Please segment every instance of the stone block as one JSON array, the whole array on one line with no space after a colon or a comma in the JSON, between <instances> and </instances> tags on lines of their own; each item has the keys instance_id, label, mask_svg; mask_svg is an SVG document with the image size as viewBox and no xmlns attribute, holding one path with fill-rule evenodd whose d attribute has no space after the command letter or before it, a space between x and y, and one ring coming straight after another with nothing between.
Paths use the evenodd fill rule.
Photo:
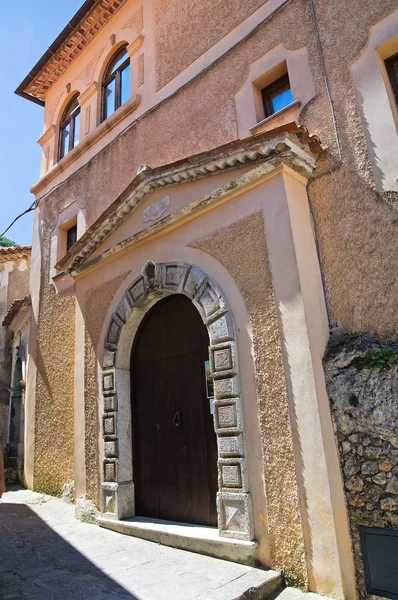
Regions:
<instances>
[{"instance_id":1,"label":"stone block","mask_svg":"<svg viewBox=\"0 0 398 600\"><path fill-rule=\"evenodd\" d=\"M182 263L165 263L162 265L160 279L161 277L161 287L164 289L168 289L177 292L181 292L184 286L189 270L189 265Z\"/></svg>"},{"instance_id":2,"label":"stone block","mask_svg":"<svg viewBox=\"0 0 398 600\"><path fill-rule=\"evenodd\" d=\"M236 493L218 492L217 497L218 512L220 536L235 538L240 539L252 540L254 535L253 528L253 522L251 500L250 494L246 493Z\"/></svg>"},{"instance_id":3,"label":"stone block","mask_svg":"<svg viewBox=\"0 0 398 600\"><path fill-rule=\"evenodd\" d=\"M102 376L102 389L104 394L110 394L115 393L115 374L113 370L111 371L105 371Z\"/></svg>"},{"instance_id":4,"label":"stone block","mask_svg":"<svg viewBox=\"0 0 398 600\"><path fill-rule=\"evenodd\" d=\"M219 487L221 490L228 491L234 489L245 492L248 491L247 486L247 481L246 462L244 458L224 458L218 460L219 470Z\"/></svg>"},{"instance_id":5,"label":"stone block","mask_svg":"<svg viewBox=\"0 0 398 600\"><path fill-rule=\"evenodd\" d=\"M103 369L107 369L115 366L115 362L116 352L105 348L104 351L103 361L102 366L103 364Z\"/></svg>"},{"instance_id":6,"label":"stone block","mask_svg":"<svg viewBox=\"0 0 398 600\"><path fill-rule=\"evenodd\" d=\"M116 459L112 459L114 460L104 460L103 462L103 466L104 476L103 478L105 482L116 482L117 478L117 466Z\"/></svg>"},{"instance_id":7,"label":"stone block","mask_svg":"<svg viewBox=\"0 0 398 600\"><path fill-rule=\"evenodd\" d=\"M111 396L104 396L103 400L104 406L104 412L116 412L117 410L117 398L116 394Z\"/></svg>"},{"instance_id":8,"label":"stone block","mask_svg":"<svg viewBox=\"0 0 398 600\"><path fill-rule=\"evenodd\" d=\"M132 481L119 483L103 483L101 486L101 512L104 516L116 519L126 519L134 516L134 485Z\"/></svg>"},{"instance_id":9,"label":"stone block","mask_svg":"<svg viewBox=\"0 0 398 600\"><path fill-rule=\"evenodd\" d=\"M208 330L210 339L210 343L213 345L229 341L233 341L235 337L235 334L233 322L230 312L229 311L224 314L218 317L208 325Z\"/></svg>"},{"instance_id":10,"label":"stone block","mask_svg":"<svg viewBox=\"0 0 398 600\"><path fill-rule=\"evenodd\" d=\"M242 429L240 406L240 402L238 398L233 399L215 400L214 403L214 420L216 433L232 434L233 433L240 433Z\"/></svg>"},{"instance_id":11,"label":"stone block","mask_svg":"<svg viewBox=\"0 0 398 600\"><path fill-rule=\"evenodd\" d=\"M244 453L243 438L241 434L239 434L232 436L218 436L217 440L218 442L218 452L220 458L233 457L238 457L243 456Z\"/></svg>"},{"instance_id":12,"label":"stone block","mask_svg":"<svg viewBox=\"0 0 398 600\"><path fill-rule=\"evenodd\" d=\"M210 346L210 361L212 373L214 379L229 377L237 374L236 353L236 349L234 341L222 344L219 344L215 346Z\"/></svg>"},{"instance_id":13,"label":"stone block","mask_svg":"<svg viewBox=\"0 0 398 600\"><path fill-rule=\"evenodd\" d=\"M206 274L202 270L197 267L191 267L185 284L183 290L184 293L192 299L198 291L203 280L207 279Z\"/></svg>"},{"instance_id":14,"label":"stone block","mask_svg":"<svg viewBox=\"0 0 398 600\"><path fill-rule=\"evenodd\" d=\"M127 291L125 297L131 308L132 308L141 302L144 298L146 294L146 289L144 280L144 276L139 276L134 282Z\"/></svg>"},{"instance_id":15,"label":"stone block","mask_svg":"<svg viewBox=\"0 0 398 600\"><path fill-rule=\"evenodd\" d=\"M104 447L104 453L106 458L117 458L118 456L118 440L114 439L116 440L105 440Z\"/></svg>"},{"instance_id":16,"label":"stone block","mask_svg":"<svg viewBox=\"0 0 398 600\"><path fill-rule=\"evenodd\" d=\"M215 398L219 399L238 396L240 391L239 388L239 382L237 376L227 378L223 379L218 379L214 380L214 386Z\"/></svg>"},{"instance_id":17,"label":"stone block","mask_svg":"<svg viewBox=\"0 0 398 600\"><path fill-rule=\"evenodd\" d=\"M105 345L108 349L112 349L116 350L120 337L120 336L124 323L116 313L114 313L111 318L107 333L105 340Z\"/></svg>"},{"instance_id":18,"label":"stone block","mask_svg":"<svg viewBox=\"0 0 398 600\"><path fill-rule=\"evenodd\" d=\"M220 312L222 308L225 308L223 300L219 295L208 279L205 279L201 284L193 299L194 303L198 309L204 321L207 322L209 318Z\"/></svg>"},{"instance_id":19,"label":"stone block","mask_svg":"<svg viewBox=\"0 0 398 600\"><path fill-rule=\"evenodd\" d=\"M103 426L102 428L104 437L105 436L116 436L117 434L117 417L116 413L108 413L104 415L103 414L102 421Z\"/></svg>"}]
</instances>

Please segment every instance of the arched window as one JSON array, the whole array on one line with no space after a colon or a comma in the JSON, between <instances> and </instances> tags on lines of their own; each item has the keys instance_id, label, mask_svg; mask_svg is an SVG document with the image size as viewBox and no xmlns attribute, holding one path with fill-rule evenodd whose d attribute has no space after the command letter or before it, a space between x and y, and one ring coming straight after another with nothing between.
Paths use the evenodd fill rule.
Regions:
<instances>
[{"instance_id":1,"label":"arched window","mask_svg":"<svg viewBox=\"0 0 398 600\"><path fill-rule=\"evenodd\" d=\"M102 94L102 121L108 117L121 106L130 98L130 58L125 47L122 47L115 55L106 69L103 81Z\"/></svg>"},{"instance_id":2,"label":"arched window","mask_svg":"<svg viewBox=\"0 0 398 600\"><path fill-rule=\"evenodd\" d=\"M66 107L61 122L60 126L59 149L59 160L65 156L69 152L79 143L80 123L80 107L78 103L77 96L75 96Z\"/></svg>"}]
</instances>

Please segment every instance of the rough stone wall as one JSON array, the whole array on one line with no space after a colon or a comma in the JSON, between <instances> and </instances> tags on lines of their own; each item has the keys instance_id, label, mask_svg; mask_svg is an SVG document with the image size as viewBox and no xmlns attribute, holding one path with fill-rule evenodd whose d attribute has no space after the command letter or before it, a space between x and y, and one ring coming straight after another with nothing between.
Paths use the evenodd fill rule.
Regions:
<instances>
[{"instance_id":1,"label":"rough stone wall","mask_svg":"<svg viewBox=\"0 0 398 600\"><path fill-rule=\"evenodd\" d=\"M292 435L279 329L262 213L257 213L190 245L209 253L225 266L234 279L240 290L248 311L252 329L258 406L266 486L266 494L272 567L283 570L288 581L297 585L308 585L307 572L294 457L292 443Z\"/></svg>"},{"instance_id":2,"label":"rough stone wall","mask_svg":"<svg viewBox=\"0 0 398 600\"><path fill-rule=\"evenodd\" d=\"M84 376L85 388L85 457L86 479L86 497L93 501L99 508L100 480L100 468L98 438L98 432L100 420L98 410L98 391L96 383L96 351L102 326L108 309L115 293L121 284L127 273L121 275L90 291L85 298L85 372Z\"/></svg>"},{"instance_id":3,"label":"rough stone wall","mask_svg":"<svg viewBox=\"0 0 398 600\"><path fill-rule=\"evenodd\" d=\"M398 341L381 341L372 335L332 335L324 362L327 386L334 423L349 514L359 594L362 599L368 597L365 586L363 564L358 530L359 526L398 528Z\"/></svg>"}]
</instances>

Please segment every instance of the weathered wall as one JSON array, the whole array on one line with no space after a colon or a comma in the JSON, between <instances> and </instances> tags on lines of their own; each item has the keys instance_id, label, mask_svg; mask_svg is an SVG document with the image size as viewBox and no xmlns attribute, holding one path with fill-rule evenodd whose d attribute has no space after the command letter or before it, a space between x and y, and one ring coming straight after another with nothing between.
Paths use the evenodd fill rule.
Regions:
<instances>
[{"instance_id":1,"label":"weathered wall","mask_svg":"<svg viewBox=\"0 0 398 600\"><path fill-rule=\"evenodd\" d=\"M190 245L209 253L222 263L232 275L240 290L248 311L252 330L259 416L265 473L267 506L271 552L272 568L282 569L291 583L308 585L307 572L294 457L292 442L292 435L282 357L281 341L278 323L262 213L253 215Z\"/></svg>"},{"instance_id":2,"label":"weathered wall","mask_svg":"<svg viewBox=\"0 0 398 600\"><path fill-rule=\"evenodd\" d=\"M123 274L90 291L85 297L85 322L86 326L85 337L85 374L84 378L85 390L85 458L86 480L86 497L90 499L99 507L100 478L100 467L98 437L99 424L97 379L96 374L96 351L102 326L109 306L116 291L127 274Z\"/></svg>"},{"instance_id":3,"label":"weathered wall","mask_svg":"<svg viewBox=\"0 0 398 600\"><path fill-rule=\"evenodd\" d=\"M25 258L22 265L20 260L14 265L14 269L9 273L8 280L8 307L10 307L12 303L15 299L20 299L25 297L29 292L29 269L27 266Z\"/></svg>"},{"instance_id":4,"label":"weathered wall","mask_svg":"<svg viewBox=\"0 0 398 600\"><path fill-rule=\"evenodd\" d=\"M397 326L393 299L397 295L396 266L396 210L376 194L367 148L349 68L366 44L370 25L395 8L394 0L362 3L360 14L356 3L338 1L314 0L327 71L336 113L344 163L338 168L337 146L331 110L327 98L308 0L293 1L261 26L249 38L175 96L138 122L46 198L46 202L56 205L60 211L71 198L77 198L80 205L86 207L87 225L91 224L131 181L141 163L157 166L222 144L237 138L234 96L246 79L249 64L280 42L292 49L306 45L317 92L316 99L303 110L302 121L312 134L317 134L330 149L328 156L319 162L315 178L330 167L337 167L336 171L311 183L310 190L315 215L332 321L339 322L348 330L371 330L386 332ZM180 31L177 19L160 24L161 14L157 11L158 31L167 31L169 40ZM192 46L196 53L204 36L202 27ZM209 39L214 41L222 33L215 24ZM251 3L244 10L251 11L257 4ZM175 1L173 11L179 10Z\"/></svg>"},{"instance_id":5,"label":"weathered wall","mask_svg":"<svg viewBox=\"0 0 398 600\"><path fill-rule=\"evenodd\" d=\"M157 88L161 87L175 76L232 30L258 8L264 4L266 0L247 0L243 3L239 0L231 0L227 3L222 0L206 0L199 2L192 0L185 2L175 0L166 3L161 0L154 0L154 10L156 54Z\"/></svg>"},{"instance_id":6,"label":"weathered wall","mask_svg":"<svg viewBox=\"0 0 398 600\"><path fill-rule=\"evenodd\" d=\"M48 284L43 287L42 301L37 340L37 361L35 436L35 458L33 488L37 490L57 495L62 493L64 484L73 479L74 435L74 349L75 327L75 298L73 289L56 296L52 286Z\"/></svg>"},{"instance_id":7,"label":"weathered wall","mask_svg":"<svg viewBox=\"0 0 398 600\"><path fill-rule=\"evenodd\" d=\"M382 342L374 336L347 334L332 336L324 362L328 392L333 416L349 513L358 586L361 599L368 597L365 586L363 564L358 530L358 526L398 528L398 341Z\"/></svg>"}]
</instances>

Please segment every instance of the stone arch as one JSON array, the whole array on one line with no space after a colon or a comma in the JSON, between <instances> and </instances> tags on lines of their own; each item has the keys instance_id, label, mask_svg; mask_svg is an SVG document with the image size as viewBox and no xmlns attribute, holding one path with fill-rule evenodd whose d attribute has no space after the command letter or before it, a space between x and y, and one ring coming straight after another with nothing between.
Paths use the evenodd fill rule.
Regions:
<instances>
[{"instance_id":1,"label":"stone arch","mask_svg":"<svg viewBox=\"0 0 398 600\"><path fill-rule=\"evenodd\" d=\"M248 487L239 380L239 371L234 321L223 293L216 283L198 267L179 262L157 263L150 261L145 264L140 276L129 286L111 317L105 335L101 378L103 404L102 423L102 434L104 442L104 455L102 467L101 502L101 512L108 518L122 519L134 516L134 489L131 454L131 421L128 358L134 335L143 316L160 298L173 293L184 294L193 302L207 328L210 342L209 353L215 393L214 410L214 425L218 447L218 472L219 490L217 496L218 529L221 536L247 540L253 540L253 523L251 499Z\"/></svg>"}]
</instances>

